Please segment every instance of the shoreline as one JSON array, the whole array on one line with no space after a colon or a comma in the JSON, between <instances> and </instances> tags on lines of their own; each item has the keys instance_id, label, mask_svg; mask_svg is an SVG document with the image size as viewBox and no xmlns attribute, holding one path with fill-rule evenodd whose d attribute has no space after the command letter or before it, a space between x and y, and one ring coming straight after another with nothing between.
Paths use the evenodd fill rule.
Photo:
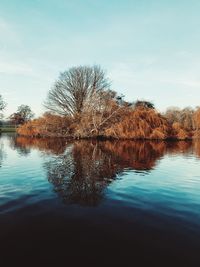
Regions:
<instances>
[{"instance_id":1,"label":"shoreline","mask_svg":"<svg viewBox=\"0 0 200 267\"><path fill-rule=\"evenodd\" d=\"M16 129L15 128L11 128L3 127L1 128L0 126L0 134L3 133L9 133L14 132L12 133L17 133Z\"/></svg>"},{"instance_id":2,"label":"shoreline","mask_svg":"<svg viewBox=\"0 0 200 267\"><path fill-rule=\"evenodd\" d=\"M24 135L18 134L17 131L15 131L19 137L21 137L33 139L43 139L47 138L52 139L64 139L73 141L73 140L77 141L78 140L87 140L106 141L164 141L168 142L185 141L191 141L200 140L199 138L189 138L181 139L174 137L168 137L164 139L158 138L132 138L116 137L98 136L83 137L69 136L47 135L34 135L36 136Z\"/></svg>"}]
</instances>

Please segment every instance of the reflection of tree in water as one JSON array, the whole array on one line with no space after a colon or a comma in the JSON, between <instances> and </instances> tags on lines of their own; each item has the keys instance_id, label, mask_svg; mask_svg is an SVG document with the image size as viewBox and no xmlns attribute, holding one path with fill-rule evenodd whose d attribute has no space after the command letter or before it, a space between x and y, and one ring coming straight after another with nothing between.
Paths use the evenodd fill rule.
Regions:
<instances>
[{"instance_id":1,"label":"reflection of tree in water","mask_svg":"<svg viewBox=\"0 0 200 267\"><path fill-rule=\"evenodd\" d=\"M97 142L82 141L80 142L75 142L71 147L71 151L68 147L65 154L45 164L48 174L48 180L52 182L55 187L56 192L58 192L66 202L73 203L78 203L82 205L94 205L98 204L102 197L103 190L116 176L117 170L114 166L109 154L103 153L99 146Z\"/></svg>"},{"instance_id":2,"label":"reflection of tree in water","mask_svg":"<svg viewBox=\"0 0 200 267\"><path fill-rule=\"evenodd\" d=\"M115 162L117 158L117 161L122 169L129 169L146 174L146 173L154 168L159 160L167 153L171 154L172 153L188 153L191 148L191 142L178 142L144 141L119 141L117 142L105 142L102 148L106 153L110 153L115 160Z\"/></svg>"},{"instance_id":3,"label":"reflection of tree in water","mask_svg":"<svg viewBox=\"0 0 200 267\"><path fill-rule=\"evenodd\" d=\"M61 196L65 203L74 203L82 205L96 205L102 200L104 189L114 180L115 180L118 174L122 175L127 169L146 175L154 168L160 159L166 154L186 154L194 151L198 156L200 149L200 145L182 141L178 142L135 141L78 141L70 142L63 139L36 139L17 137L15 142L19 146L23 146L27 148L37 148L42 151L56 155L47 160L44 166L47 171L48 180L53 184L56 192Z\"/></svg>"},{"instance_id":4,"label":"reflection of tree in water","mask_svg":"<svg viewBox=\"0 0 200 267\"><path fill-rule=\"evenodd\" d=\"M3 159L4 159L6 155L5 156L4 145L2 141L2 137L0 132L0 168L2 165Z\"/></svg>"},{"instance_id":5,"label":"reflection of tree in water","mask_svg":"<svg viewBox=\"0 0 200 267\"><path fill-rule=\"evenodd\" d=\"M59 193L65 202L72 203L78 203L82 205L97 205L102 198L104 189L116 178L117 174L122 174L127 168L145 174L155 167L157 161L166 153L172 153L180 151L184 153L188 152L192 144L184 142L178 143L153 142L145 141L147 142L124 141L114 142L106 141L102 142L92 141L78 141L66 149L66 153L53 159L45 164L45 168L47 169L48 180L54 185L55 191Z\"/></svg>"},{"instance_id":6,"label":"reflection of tree in water","mask_svg":"<svg viewBox=\"0 0 200 267\"><path fill-rule=\"evenodd\" d=\"M200 158L200 140L195 142L194 143L194 153L198 156L196 157Z\"/></svg>"},{"instance_id":7,"label":"reflection of tree in water","mask_svg":"<svg viewBox=\"0 0 200 267\"><path fill-rule=\"evenodd\" d=\"M3 144L0 143L0 168L2 166L3 156L4 155L3 148Z\"/></svg>"},{"instance_id":8,"label":"reflection of tree in water","mask_svg":"<svg viewBox=\"0 0 200 267\"><path fill-rule=\"evenodd\" d=\"M31 151L31 149L35 148L40 150L42 151L49 152L55 154L60 154L64 152L65 150L65 146L66 142L64 139L46 138L40 138L42 139L36 138L31 138L18 136L14 136L16 137L10 139L10 144L12 148L18 151L20 155L24 155L24 156L28 155Z\"/></svg>"},{"instance_id":9,"label":"reflection of tree in water","mask_svg":"<svg viewBox=\"0 0 200 267\"><path fill-rule=\"evenodd\" d=\"M155 162L157 155L158 154L149 152L150 147L136 142L114 142L80 141L74 143L71 148L66 150L66 153L45 164L48 175L48 179L54 186L56 191L61 195L65 202L76 203L90 205L95 205L99 203L102 197L104 188L116 178L117 174L122 173L126 167L127 168L142 170L151 169Z\"/></svg>"},{"instance_id":10,"label":"reflection of tree in water","mask_svg":"<svg viewBox=\"0 0 200 267\"><path fill-rule=\"evenodd\" d=\"M10 147L14 150L18 152L19 155L24 156L28 156L30 154L31 150L27 143L25 142L26 143L22 142L18 142L18 138L20 138L15 135L11 136L9 139L10 143Z\"/></svg>"}]
</instances>

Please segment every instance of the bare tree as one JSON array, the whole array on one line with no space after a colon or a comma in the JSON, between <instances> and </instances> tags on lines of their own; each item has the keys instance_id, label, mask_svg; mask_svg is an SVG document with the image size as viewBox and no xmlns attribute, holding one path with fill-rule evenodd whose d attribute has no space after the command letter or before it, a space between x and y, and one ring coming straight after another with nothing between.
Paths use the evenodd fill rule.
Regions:
<instances>
[{"instance_id":1,"label":"bare tree","mask_svg":"<svg viewBox=\"0 0 200 267\"><path fill-rule=\"evenodd\" d=\"M31 109L28 105L20 105L17 110L17 112L21 115L24 120L24 121L28 121L31 120L34 116L34 114Z\"/></svg>"},{"instance_id":2,"label":"bare tree","mask_svg":"<svg viewBox=\"0 0 200 267\"><path fill-rule=\"evenodd\" d=\"M125 114L130 107L130 103L123 100L123 96L117 96L117 92L110 90L105 90L100 92L93 94L88 101L85 101L84 107L79 121L76 127L75 135L78 137L101 136L103 136L106 128L115 123L119 121L123 114Z\"/></svg>"},{"instance_id":3,"label":"bare tree","mask_svg":"<svg viewBox=\"0 0 200 267\"><path fill-rule=\"evenodd\" d=\"M1 94L0 97L0 119L2 116L1 112L5 109L6 105L6 104L3 99Z\"/></svg>"},{"instance_id":4,"label":"bare tree","mask_svg":"<svg viewBox=\"0 0 200 267\"><path fill-rule=\"evenodd\" d=\"M73 67L66 71L60 74L59 79L55 83L52 89L49 91L47 99L45 103L45 107L51 111L60 115L68 115L73 116L80 115L83 111L85 105L92 101L95 96L110 88L110 83L104 71L100 66L95 65L93 66L85 66Z\"/></svg>"},{"instance_id":5,"label":"bare tree","mask_svg":"<svg viewBox=\"0 0 200 267\"><path fill-rule=\"evenodd\" d=\"M181 109L177 107L171 107L167 109L164 115L167 119L170 124L177 123L178 123L184 128L188 130L193 130L195 126L194 125L193 117L194 111L192 108L188 107Z\"/></svg>"},{"instance_id":6,"label":"bare tree","mask_svg":"<svg viewBox=\"0 0 200 267\"><path fill-rule=\"evenodd\" d=\"M195 126L194 125L193 117L194 113L194 110L192 108L188 107L187 107L183 109L182 109L180 117L180 122L183 126L184 128L189 130L193 130Z\"/></svg>"},{"instance_id":7,"label":"bare tree","mask_svg":"<svg viewBox=\"0 0 200 267\"><path fill-rule=\"evenodd\" d=\"M163 115L166 117L170 124L173 124L175 122L180 122L180 117L181 109L177 107L169 107Z\"/></svg>"}]
</instances>

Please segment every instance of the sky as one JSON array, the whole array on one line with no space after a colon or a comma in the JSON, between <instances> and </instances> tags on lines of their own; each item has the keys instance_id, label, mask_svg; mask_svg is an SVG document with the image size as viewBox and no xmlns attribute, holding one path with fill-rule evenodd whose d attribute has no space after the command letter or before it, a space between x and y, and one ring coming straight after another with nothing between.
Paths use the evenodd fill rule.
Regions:
<instances>
[{"instance_id":1,"label":"sky","mask_svg":"<svg viewBox=\"0 0 200 267\"><path fill-rule=\"evenodd\" d=\"M125 96L125 100L132 101L143 99L153 101L158 110L163 111L170 106L177 106L182 107L189 106L194 107L200 105L200 0L194 0L97 0L0 0L0 93L8 104L5 113L5 117L16 111L17 107L22 104L26 104L30 106L37 116L41 115L45 110L43 106L48 90L52 87L60 72L64 71L73 66L98 64L107 71L108 76L112 82L112 89Z\"/></svg>"}]
</instances>

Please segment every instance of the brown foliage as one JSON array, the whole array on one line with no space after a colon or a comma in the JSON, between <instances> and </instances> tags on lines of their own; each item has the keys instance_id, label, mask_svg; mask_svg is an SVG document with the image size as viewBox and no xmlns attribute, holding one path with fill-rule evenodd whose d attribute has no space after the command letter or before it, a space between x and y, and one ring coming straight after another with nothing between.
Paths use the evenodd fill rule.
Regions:
<instances>
[{"instance_id":1,"label":"brown foliage","mask_svg":"<svg viewBox=\"0 0 200 267\"><path fill-rule=\"evenodd\" d=\"M190 139L191 137L190 133L186 130L184 129L183 125L179 124L181 123L176 122L172 124L172 128L173 136L180 140Z\"/></svg>"},{"instance_id":2,"label":"brown foliage","mask_svg":"<svg viewBox=\"0 0 200 267\"><path fill-rule=\"evenodd\" d=\"M154 104L145 100L138 100L132 104L124 101L122 96L117 96L116 92L110 89L110 82L105 73L100 66L80 66L71 68L61 74L48 94L47 100L45 103L46 108L54 114L48 113L35 120L28 122L24 119L25 124L18 129L18 134L28 136L37 136L42 137L46 136L55 137L61 137L82 138L101 137L121 139L145 139L164 140L170 138L182 140L196 138L200 138L200 107L195 110L189 107L182 109L175 107L168 108L166 112L162 115L156 111ZM18 111L23 112L28 119L32 118L32 114L29 107L22 105ZM19 120L15 113L14 120ZM0 105L2 103L0 95Z\"/></svg>"},{"instance_id":3,"label":"brown foliage","mask_svg":"<svg viewBox=\"0 0 200 267\"><path fill-rule=\"evenodd\" d=\"M167 139L168 135L169 126L165 118L163 117L157 112L153 109L146 108L142 107L138 107L134 109L129 109L124 116L122 116L121 120L117 123L108 128L105 132L106 136L118 138L144 139Z\"/></svg>"},{"instance_id":4,"label":"brown foliage","mask_svg":"<svg viewBox=\"0 0 200 267\"><path fill-rule=\"evenodd\" d=\"M189 109L184 109L178 113L176 109L168 111L166 118L154 109L142 106L132 107L125 105L120 105L108 95L106 95L101 98L95 98L92 105L85 106L84 110L80 116L70 117L72 116L62 116L54 115L50 113L46 113L41 117L26 123L18 129L18 134L26 136L34 136L43 137L47 136L54 137L82 138L99 137L122 139L147 139L164 140L170 138L181 140L196 138L200 138L200 108L193 112Z\"/></svg>"},{"instance_id":5,"label":"brown foliage","mask_svg":"<svg viewBox=\"0 0 200 267\"><path fill-rule=\"evenodd\" d=\"M180 140L190 139L195 138L200 138L200 107L195 110L190 108L178 109L180 108L169 108L164 115L168 121L172 126L172 136Z\"/></svg>"},{"instance_id":6,"label":"brown foliage","mask_svg":"<svg viewBox=\"0 0 200 267\"><path fill-rule=\"evenodd\" d=\"M181 125L182 129L184 129L187 131L191 131L194 129L194 125L193 118L194 111L193 109L188 107L183 109L180 109L176 107L171 107L173 108L168 108L165 114L164 115L168 121L171 125L175 123L179 123Z\"/></svg>"},{"instance_id":7,"label":"brown foliage","mask_svg":"<svg viewBox=\"0 0 200 267\"><path fill-rule=\"evenodd\" d=\"M35 136L40 137L44 136L61 137L67 137L72 135L74 126L72 122L72 119L68 117L62 117L57 115L53 115L49 113L45 113L43 116L37 119L30 121L23 125L23 126L19 127L17 131L19 135L28 136Z\"/></svg>"},{"instance_id":8,"label":"brown foliage","mask_svg":"<svg viewBox=\"0 0 200 267\"><path fill-rule=\"evenodd\" d=\"M95 108L91 110L86 110L82 115L78 124L76 128L75 135L79 137L90 137L105 136L105 133L106 129L115 123L120 120L120 119L124 114L127 108L127 107L123 106L119 106L115 100L108 98L104 99L104 103L101 106L99 110ZM96 106L100 105L97 101Z\"/></svg>"},{"instance_id":9,"label":"brown foliage","mask_svg":"<svg viewBox=\"0 0 200 267\"><path fill-rule=\"evenodd\" d=\"M193 119L195 127L194 138L195 138L199 139L200 137L200 108L197 108L193 116Z\"/></svg>"}]
</instances>

